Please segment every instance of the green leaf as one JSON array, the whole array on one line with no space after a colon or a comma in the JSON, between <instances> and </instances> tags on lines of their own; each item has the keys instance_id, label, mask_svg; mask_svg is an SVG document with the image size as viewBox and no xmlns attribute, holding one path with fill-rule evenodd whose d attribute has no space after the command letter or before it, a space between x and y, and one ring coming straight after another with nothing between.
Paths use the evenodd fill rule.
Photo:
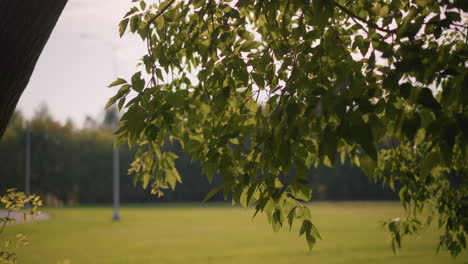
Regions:
<instances>
[{"instance_id":1,"label":"green leaf","mask_svg":"<svg viewBox=\"0 0 468 264\"><path fill-rule=\"evenodd\" d=\"M176 168L172 168L168 170L166 170L166 180L169 184L169 185L173 191L174 189L175 191L175 187L177 182L182 183L181 178Z\"/></svg>"},{"instance_id":2,"label":"green leaf","mask_svg":"<svg viewBox=\"0 0 468 264\"><path fill-rule=\"evenodd\" d=\"M115 102L119 99L115 97L115 96L111 98L110 98L105 106L105 110L106 109L110 107L114 104L115 104Z\"/></svg>"},{"instance_id":3,"label":"green leaf","mask_svg":"<svg viewBox=\"0 0 468 264\"><path fill-rule=\"evenodd\" d=\"M306 238L309 248L309 250L313 250L312 249L316 242L316 238L311 234L310 233L306 233Z\"/></svg>"},{"instance_id":4,"label":"green leaf","mask_svg":"<svg viewBox=\"0 0 468 264\"><path fill-rule=\"evenodd\" d=\"M135 91L140 92L143 90L145 83L145 82L141 77L141 72L137 72L131 77L132 87Z\"/></svg>"},{"instance_id":5,"label":"green leaf","mask_svg":"<svg viewBox=\"0 0 468 264\"><path fill-rule=\"evenodd\" d=\"M424 176L429 176L432 172L433 169L437 167L441 160L440 158L440 154L436 152L429 152L421 162L421 174Z\"/></svg>"},{"instance_id":6,"label":"green leaf","mask_svg":"<svg viewBox=\"0 0 468 264\"><path fill-rule=\"evenodd\" d=\"M140 17L137 15L133 16L130 20L130 31L133 33L137 31L139 26L140 21Z\"/></svg>"},{"instance_id":7,"label":"green leaf","mask_svg":"<svg viewBox=\"0 0 468 264\"><path fill-rule=\"evenodd\" d=\"M121 78L118 78L118 79L114 81L110 84L109 85L108 87L113 87L119 85L128 83L127 82L127 81Z\"/></svg>"},{"instance_id":8,"label":"green leaf","mask_svg":"<svg viewBox=\"0 0 468 264\"><path fill-rule=\"evenodd\" d=\"M106 105L105 107L106 109L113 105L116 101L122 98L123 99L125 99L125 97L128 93L130 89L131 86L126 84L125 84L121 86L121 87L115 96L111 98L110 99Z\"/></svg>"},{"instance_id":9,"label":"green leaf","mask_svg":"<svg viewBox=\"0 0 468 264\"><path fill-rule=\"evenodd\" d=\"M140 10L143 11L146 9L146 5L145 1L141 1L140 4Z\"/></svg>"},{"instance_id":10,"label":"green leaf","mask_svg":"<svg viewBox=\"0 0 468 264\"><path fill-rule=\"evenodd\" d=\"M127 18L125 19L123 19L119 24L119 34L121 38L124 34L128 25L129 21L129 19Z\"/></svg>"},{"instance_id":11,"label":"green leaf","mask_svg":"<svg viewBox=\"0 0 468 264\"><path fill-rule=\"evenodd\" d=\"M312 191L310 187L304 184L299 183L295 183L290 185L289 188L291 190L291 194L297 199L299 199L307 202L311 199Z\"/></svg>"},{"instance_id":12,"label":"green leaf","mask_svg":"<svg viewBox=\"0 0 468 264\"><path fill-rule=\"evenodd\" d=\"M181 94L177 93L172 93L168 95L166 99L167 103L171 105L176 107L180 107L185 105L185 99Z\"/></svg>"},{"instance_id":13,"label":"green leaf","mask_svg":"<svg viewBox=\"0 0 468 264\"><path fill-rule=\"evenodd\" d=\"M438 101L434 98L431 90L427 88L423 88L419 94L418 101L420 104L435 111L439 111L441 108L441 107Z\"/></svg>"},{"instance_id":14,"label":"green leaf","mask_svg":"<svg viewBox=\"0 0 468 264\"><path fill-rule=\"evenodd\" d=\"M253 40L254 38L253 34L252 34L249 32L245 30L242 30L242 29L237 32L239 36L243 39L248 40Z\"/></svg>"},{"instance_id":15,"label":"green leaf","mask_svg":"<svg viewBox=\"0 0 468 264\"><path fill-rule=\"evenodd\" d=\"M216 169L216 163L209 162L204 164L202 169L204 174L206 175L209 182L210 183L212 183L214 175L215 175Z\"/></svg>"},{"instance_id":16,"label":"green leaf","mask_svg":"<svg viewBox=\"0 0 468 264\"><path fill-rule=\"evenodd\" d=\"M309 220L304 220L300 229L299 234L301 236L305 233L310 233L312 226L312 222Z\"/></svg>"},{"instance_id":17,"label":"green leaf","mask_svg":"<svg viewBox=\"0 0 468 264\"><path fill-rule=\"evenodd\" d=\"M239 201L242 207L247 208L249 206L248 195L249 188L245 187L246 188L243 188L240 196Z\"/></svg>"},{"instance_id":18,"label":"green leaf","mask_svg":"<svg viewBox=\"0 0 468 264\"><path fill-rule=\"evenodd\" d=\"M156 24L156 28L159 30L162 30L164 28L165 22L164 17L162 16L158 16L160 17L156 18L154 23Z\"/></svg>"},{"instance_id":19,"label":"green leaf","mask_svg":"<svg viewBox=\"0 0 468 264\"><path fill-rule=\"evenodd\" d=\"M377 165L375 160L372 158L366 155L367 156L363 156L360 160L360 166L363 171L367 177L372 178L373 178L373 174Z\"/></svg>"},{"instance_id":20,"label":"green leaf","mask_svg":"<svg viewBox=\"0 0 468 264\"><path fill-rule=\"evenodd\" d=\"M385 5L381 8L380 8L379 12L379 16L381 17L385 17L389 12L389 7L386 5Z\"/></svg>"},{"instance_id":21,"label":"green leaf","mask_svg":"<svg viewBox=\"0 0 468 264\"><path fill-rule=\"evenodd\" d=\"M253 40L246 40L241 46L239 51L248 52L253 49L257 48L261 46L261 43L258 42Z\"/></svg>"},{"instance_id":22,"label":"green leaf","mask_svg":"<svg viewBox=\"0 0 468 264\"><path fill-rule=\"evenodd\" d=\"M122 119L125 125L126 130L129 132L130 136L136 138L141 133L145 126L145 123L146 113L144 109L137 105L132 105L127 112L123 114Z\"/></svg>"},{"instance_id":23,"label":"green leaf","mask_svg":"<svg viewBox=\"0 0 468 264\"><path fill-rule=\"evenodd\" d=\"M333 163L335 159L336 151L337 153L338 142L338 138L334 132L330 130L327 130L324 135L324 137L319 146L319 153L321 156L326 155L331 163Z\"/></svg>"},{"instance_id":24,"label":"green leaf","mask_svg":"<svg viewBox=\"0 0 468 264\"><path fill-rule=\"evenodd\" d=\"M376 148L374 144L374 138L369 124L362 123L360 122L359 124L352 127L352 131L351 132L352 136L357 143L361 145L361 146L372 159L377 160L377 152Z\"/></svg>"},{"instance_id":25,"label":"green leaf","mask_svg":"<svg viewBox=\"0 0 468 264\"><path fill-rule=\"evenodd\" d=\"M161 69L159 68L156 69L156 74L159 80L164 81L164 80Z\"/></svg>"},{"instance_id":26,"label":"green leaf","mask_svg":"<svg viewBox=\"0 0 468 264\"><path fill-rule=\"evenodd\" d=\"M123 107L125 103L126 99L127 98L122 98L119 100L118 107L119 111L122 110Z\"/></svg>"},{"instance_id":27,"label":"green leaf","mask_svg":"<svg viewBox=\"0 0 468 264\"><path fill-rule=\"evenodd\" d=\"M290 231L292 228L293 221L296 216L296 207L292 208L294 209L291 209L287 216L288 220L288 223L290 227Z\"/></svg>"},{"instance_id":28,"label":"green leaf","mask_svg":"<svg viewBox=\"0 0 468 264\"><path fill-rule=\"evenodd\" d=\"M216 187L210 190L203 200L203 202L205 202L211 198L217 193L224 188L224 184L221 185Z\"/></svg>"},{"instance_id":29,"label":"green leaf","mask_svg":"<svg viewBox=\"0 0 468 264\"><path fill-rule=\"evenodd\" d=\"M257 85L258 85L259 89L263 89L265 84L264 79L262 75L257 73L252 73L252 77Z\"/></svg>"},{"instance_id":30,"label":"green leaf","mask_svg":"<svg viewBox=\"0 0 468 264\"><path fill-rule=\"evenodd\" d=\"M281 209L277 208L276 208L273 213L272 216L272 223L273 229L275 232L279 231L279 230L282 226L283 222L282 221L282 214Z\"/></svg>"},{"instance_id":31,"label":"green leaf","mask_svg":"<svg viewBox=\"0 0 468 264\"><path fill-rule=\"evenodd\" d=\"M260 191L259 193L257 185L256 183L253 183L248 189L246 197L246 203L248 207L250 205L258 198L255 196L259 195Z\"/></svg>"},{"instance_id":32,"label":"green leaf","mask_svg":"<svg viewBox=\"0 0 468 264\"><path fill-rule=\"evenodd\" d=\"M135 6L131 8L130 11L127 12L124 17L125 18L139 11L137 7Z\"/></svg>"},{"instance_id":33,"label":"green leaf","mask_svg":"<svg viewBox=\"0 0 468 264\"><path fill-rule=\"evenodd\" d=\"M413 140L418 130L419 130L421 121L419 116L420 115L416 114L412 116L411 116L404 120L402 127L402 129L404 133L408 138L409 140Z\"/></svg>"},{"instance_id":34,"label":"green leaf","mask_svg":"<svg viewBox=\"0 0 468 264\"><path fill-rule=\"evenodd\" d=\"M151 174L147 173L145 173L144 175L143 173L142 181L142 185L143 189L146 189L148 185L151 178Z\"/></svg>"},{"instance_id":35,"label":"green leaf","mask_svg":"<svg viewBox=\"0 0 468 264\"><path fill-rule=\"evenodd\" d=\"M288 121L288 124L290 124L296 120L296 118L300 113L300 109L299 104L295 103L291 103L287 105L286 109Z\"/></svg>"}]
</instances>

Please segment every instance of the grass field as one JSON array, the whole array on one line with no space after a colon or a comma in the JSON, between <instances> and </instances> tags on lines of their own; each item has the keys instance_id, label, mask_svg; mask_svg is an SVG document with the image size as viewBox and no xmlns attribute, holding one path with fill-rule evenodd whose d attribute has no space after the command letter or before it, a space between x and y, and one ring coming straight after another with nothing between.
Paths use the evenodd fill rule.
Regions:
<instances>
[{"instance_id":1,"label":"grass field","mask_svg":"<svg viewBox=\"0 0 468 264\"><path fill-rule=\"evenodd\" d=\"M394 264L403 263L413 264L468 263L468 256L466 252L454 260L447 252L440 252L436 256L437 234L433 228L403 241L403 249L394 255L390 248L390 241L387 231L381 228L381 222L389 218L403 215L399 203L350 203L316 203L311 205L313 217L321 232L323 238L310 253L304 239L297 236L297 229L290 232L286 230L274 233L263 215L259 215L252 221L253 210L218 204L165 205L149 207L125 207L121 209L122 221L115 223L111 221L112 209L102 207L88 207L53 209L43 210L53 215L51 220L30 224L7 226L7 236L20 232L29 236L31 244L18 250L19 264L52 263L64 262L73 264L86 263L144 264L149 263L293 263L390 263Z\"/></svg>"}]
</instances>

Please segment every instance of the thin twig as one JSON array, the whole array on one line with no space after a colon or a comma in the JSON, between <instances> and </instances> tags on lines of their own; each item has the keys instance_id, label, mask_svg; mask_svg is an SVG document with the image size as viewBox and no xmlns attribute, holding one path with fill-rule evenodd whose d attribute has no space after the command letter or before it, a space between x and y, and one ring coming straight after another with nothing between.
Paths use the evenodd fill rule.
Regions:
<instances>
[{"instance_id":1,"label":"thin twig","mask_svg":"<svg viewBox=\"0 0 468 264\"><path fill-rule=\"evenodd\" d=\"M151 23L166 11L175 1L176 0L172 0L153 17L147 22L147 29L149 29Z\"/></svg>"},{"instance_id":2,"label":"thin twig","mask_svg":"<svg viewBox=\"0 0 468 264\"><path fill-rule=\"evenodd\" d=\"M0 231L0 235L2 233L5 227L6 223L6 221L5 221L2 226L1 230ZM8 210L8 212L6 218L9 218L11 211L12 210Z\"/></svg>"},{"instance_id":3,"label":"thin twig","mask_svg":"<svg viewBox=\"0 0 468 264\"><path fill-rule=\"evenodd\" d=\"M364 19L355 14L345 7L336 2L333 2L334 5L347 14L363 23L367 24L370 27L378 30L381 31L393 34L396 33L396 30L392 30L381 27L374 23L370 21Z\"/></svg>"}]
</instances>

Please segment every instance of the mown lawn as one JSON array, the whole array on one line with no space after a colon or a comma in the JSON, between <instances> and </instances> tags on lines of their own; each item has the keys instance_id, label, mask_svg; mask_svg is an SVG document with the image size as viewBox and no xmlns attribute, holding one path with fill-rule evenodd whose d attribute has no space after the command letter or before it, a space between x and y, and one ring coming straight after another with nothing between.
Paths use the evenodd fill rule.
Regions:
<instances>
[{"instance_id":1,"label":"mown lawn","mask_svg":"<svg viewBox=\"0 0 468 264\"><path fill-rule=\"evenodd\" d=\"M349 202L347 203L315 203L311 205L313 217L323 237L310 253L303 238L298 236L296 227L291 233L286 229L275 234L263 215L259 215L252 221L253 210L240 208L219 204L189 204L165 205L150 207L125 207L121 209L122 220L116 223L111 221L112 209L102 207L92 208L88 207L53 209L44 209L53 216L51 220L30 224L10 226L6 228L8 236L20 232L26 234L30 240L31 244L18 250L19 264L50 263L66 263L77 264L82 263L117 264L136 263L140 264L153 263L286 263L360 263L405 263L412 264L468 263L468 254L464 253L456 259L451 258L446 251L435 254L438 235L433 228L415 236L404 240L402 250L395 255L391 252L389 235L381 226L382 221L402 215L402 210L398 203L375 203Z\"/></svg>"}]
</instances>

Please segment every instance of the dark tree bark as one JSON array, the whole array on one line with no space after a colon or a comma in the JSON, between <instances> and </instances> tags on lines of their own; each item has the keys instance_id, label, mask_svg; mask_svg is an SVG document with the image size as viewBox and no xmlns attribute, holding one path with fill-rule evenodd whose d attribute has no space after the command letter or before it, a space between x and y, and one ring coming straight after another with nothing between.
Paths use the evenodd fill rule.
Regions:
<instances>
[{"instance_id":1,"label":"dark tree bark","mask_svg":"<svg viewBox=\"0 0 468 264\"><path fill-rule=\"evenodd\" d=\"M37 61L59 17L68 0L0 0L0 138L3 136L9 120L15 109L18 101L29 81L35 67Z\"/></svg>"}]
</instances>

